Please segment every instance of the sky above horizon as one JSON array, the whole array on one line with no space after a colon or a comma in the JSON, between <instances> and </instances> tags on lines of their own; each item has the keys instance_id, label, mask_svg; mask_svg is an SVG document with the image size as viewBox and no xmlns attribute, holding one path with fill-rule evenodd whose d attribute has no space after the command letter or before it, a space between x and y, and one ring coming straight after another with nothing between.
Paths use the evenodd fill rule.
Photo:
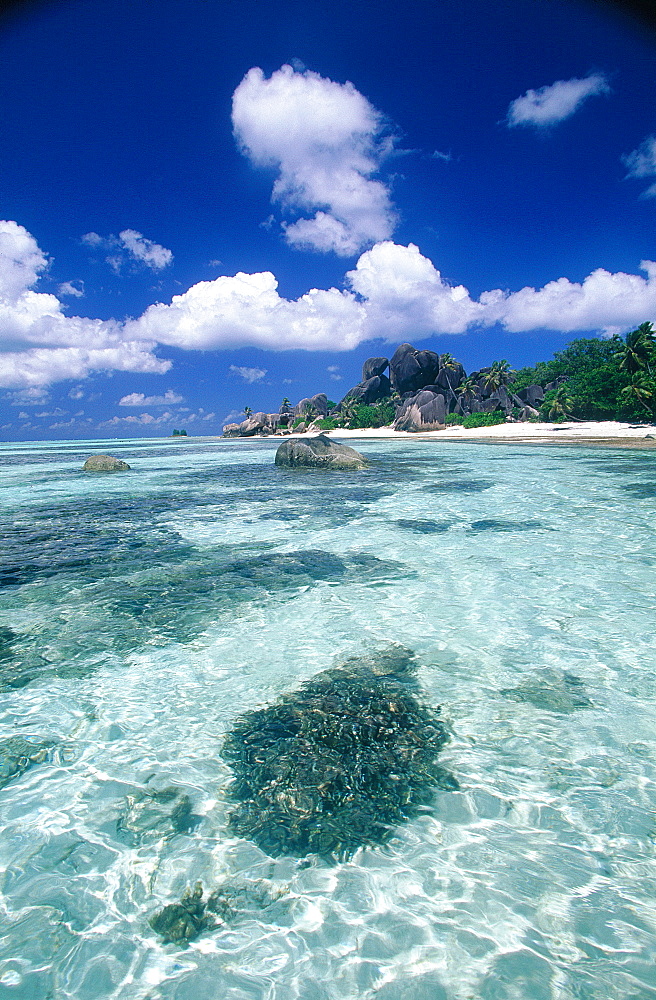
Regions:
<instances>
[{"instance_id":1,"label":"sky above horizon","mask_svg":"<svg viewBox=\"0 0 656 1000\"><path fill-rule=\"evenodd\" d=\"M656 316L656 72L656 34L618 10L592 0L486 0L392 3L355 0L210 3L205 0L44 0L17 6L0 20L0 441L90 438L220 433L224 422L242 419L244 406L267 411L323 390L336 402L361 378L362 362L371 355L390 355L400 342L455 355L469 371L505 357L516 368L547 359L575 337L619 335Z\"/></svg>"}]
</instances>

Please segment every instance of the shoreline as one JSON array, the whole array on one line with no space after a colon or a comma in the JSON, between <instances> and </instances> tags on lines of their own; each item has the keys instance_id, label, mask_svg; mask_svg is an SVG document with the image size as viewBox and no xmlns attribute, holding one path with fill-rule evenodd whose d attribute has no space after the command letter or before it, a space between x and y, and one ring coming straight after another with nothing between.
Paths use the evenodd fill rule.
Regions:
<instances>
[{"instance_id":1,"label":"shoreline","mask_svg":"<svg viewBox=\"0 0 656 1000\"><path fill-rule=\"evenodd\" d=\"M466 441L497 444L510 443L514 444L585 445L600 447L636 447L645 449L656 448L656 424L631 424L614 421L571 421L562 423L506 423L485 427L466 429L459 425L450 426L442 430L419 432L395 431L390 427L358 429L339 429L323 432L315 432L280 436L264 435L230 438L225 440L269 440L282 441L291 438L302 438L313 437L321 433L334 440L406 440L437 441ZM224 440L222 436L195 437L190 435L190 440Z\"/></svg>"}]
</instances>

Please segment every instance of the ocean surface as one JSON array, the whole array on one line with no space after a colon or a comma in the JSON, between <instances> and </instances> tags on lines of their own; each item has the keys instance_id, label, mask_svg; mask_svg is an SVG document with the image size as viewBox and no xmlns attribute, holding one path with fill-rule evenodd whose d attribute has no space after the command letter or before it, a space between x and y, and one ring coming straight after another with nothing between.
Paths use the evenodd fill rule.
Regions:
<instances>
[{"instance_id":1,"label":"ocean surface","mask_svg":"<svg viewBox=\"0 0 656 1000\"><path fill-rule=\"evenodd\" d=\"M365 472L291 471L274 467L275 441L157 440L0 444L0 945L0 997L23 1000L328 1000L645 1000L656 996L656 615L656 454L652 451L448 442L352 441L372 462ZM221 753L226 736L244 713L271 705L325 669L389 648L395 642L415 652L422 701L440 712L451 736L438 758L460 787L436 787L425 807L380 846L363 846L348 858L271 856L229 827L231 770ZM228 918L186 945L165 942L148 921L198 882L235 900ZM83 474L86 456L104 451L130 462L130 473Z\"/></svg>"}]
</instances>

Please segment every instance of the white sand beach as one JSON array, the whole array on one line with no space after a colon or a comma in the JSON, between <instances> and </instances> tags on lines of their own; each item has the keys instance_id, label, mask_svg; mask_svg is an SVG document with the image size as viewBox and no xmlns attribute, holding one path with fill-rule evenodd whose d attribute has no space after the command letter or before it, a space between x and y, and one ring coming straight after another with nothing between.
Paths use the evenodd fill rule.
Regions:
<instances>
[{"instance_id":1,"label":"white sand beach","mask_svg":"<svg viewBox=\"0 0 656 1000\"><path fill-rule=\"evenodd\" d=\"M508 423L473 429L466 429L461 426L451 426L441 430L420 433L398 432L389 427L352 430L340 429L327 432L327 436L337 439L400 439L404 438L426 440L464 440L497 442L568 443L586 443L656 447L656 424L632 424L613 421L597 421L560 423L532 423L528 422Z\"/></svg>"}]
</instances>

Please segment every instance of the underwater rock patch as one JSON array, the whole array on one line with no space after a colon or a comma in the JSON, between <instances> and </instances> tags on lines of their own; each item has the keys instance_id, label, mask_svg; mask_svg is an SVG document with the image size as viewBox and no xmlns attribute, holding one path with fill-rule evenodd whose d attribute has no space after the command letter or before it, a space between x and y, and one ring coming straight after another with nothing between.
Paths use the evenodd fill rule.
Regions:
<instances>
[{"instance_id":1,"label":"underwater rock patch","mask_svg":"<svg viewBox=\"0 0 656 1000\"><path fill-rule=\"evenodd\" d=\"M482 492L493 487L495 483L489 480L463 479L456 478L450 481L440 482L428 484L421 488L423 492L438 493L451 493L455 492L472 493Z\"/></svg>"},{"instance_id":2,"label":"underwater rock patch","mask_svg":"<svg viewBox=\"0 0 656 1000\"><path fill-rule=\"evenodd\" d=\"M163 938L164 943L175 943L183 946L200 935L203 931L233 924L256 913L260 914L289 893L288 887L274 887L266 880L260 879L253 882L226 880L205 899L202 883L198 882L184 893L179 903L169 904L150 918L149 923L152 929Z\"/></svg>"},{"instance_id":3,"label":"underwater rock patch","mask_svg":"<svg viewBox=\"0 0 656 1000\"><path fill-rule=\"evenodd\" d=\"M569 713L579 709L589 708L594 705L586 695L584 685L580 678L566 671L561 673L550 669L545 669L537 676L528 679L513 689L504 689L500 692L503 696L519 702L530 703L536 708L557 713Z\"/></svg>"},{"instance_id":4,"label":"underwater rock patch","mask_svg":"<svg viewBox=\"0 0 656 1000\"><path fill-rule=\"evenodd\" d=\"M174 786L168 786L160 790L149 792L140 792L126 797L126 807L117 823L117 836L132 846L136 846L150 838L169 837L179 833L187 832L197 824L198 818L193 814L190 797Z\"/></svg>"},{"instance_id":5,"label":"underwater rock patch","mask_svg":"<svg viewBox=\"0 0 656 1000\"><path fill-rule=\"evenodd\" d=\"M428 519L397 519L394 523L402 529L424 534L443 533L447 531L452 525L454 521L436 521Z\"/></svg>"},{"instance_id":6,"label":"underwater rock patch","mask_svg":"<svg viewBox=\"0 0 656 1000\"><path fill-rule=\"evenodd\" d=\"M334 859L350 857L359 846L386 843L400 823L414 816L431 801L435 787L454 789L458 783L434 762L449 735L437 711L422 704L414 675L416 667L414 653L398 645L369 656L350 659L339 667L322 672L268 708L249 712L236 722L223 747L223 754L235 773L229 795L236 804L228 822L234 833L251 840L271 856L319 854Z\"/></svg>"},{"instance_id":7,"label":"underwater rock patch","mask_svg":"<svg viewBox=\"0 0 656 1000\"><path fill-rule=\"evenodd\" d=\"M470 527L471 531L477 533L485 531L510 532L519 531L526 531L540 529L544 529L545 526L540 522L536 520L516 521L492 519L481 519L471 522Z\"/></svg>"},{"instance_id":8,"label":"underwater rock patch","mask_svg":"<svg viewBox=\"0 0 656 1000\"><path fill-rule=\"evenodd\" d=\"M33 766L46 760L49 751L54 745L54 741L46 740L32 741L22 737L11 737L0 741L0 788L4 787L14 778L23 774Z\"/></svg>"}]
</instances>

